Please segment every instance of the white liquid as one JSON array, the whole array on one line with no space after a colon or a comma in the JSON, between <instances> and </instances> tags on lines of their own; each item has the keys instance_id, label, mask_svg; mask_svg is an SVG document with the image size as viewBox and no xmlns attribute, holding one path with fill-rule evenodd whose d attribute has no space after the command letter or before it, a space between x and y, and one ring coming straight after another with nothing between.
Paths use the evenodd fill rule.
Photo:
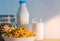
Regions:
<instances>
[{"instance_id":1,"label":"white liquid","mask_svg":"<svg viewBox=\"0 0 60 41\"><path fill-rule=\"evenodd\" d=\"M37 22L33 23L33 28L32 30L35 34L36 32L37 37L36 35L36 40L43 40L44 38L44 23L35 23Z\"/></svg>"},{"instance_id":2,"label":"white liquid","mask_svg":"<svg viewBox=\"0 0 60 41\"><path fill-rule=\"evenodd\" d=\"M33 22L35 23L32 23L32 33L33 31L36 35L37 33L37 29L38 31L37 26L37 22Z\"/></svg>"},{"instance_id":3,"label":"white liquid","mask_svg":"<svg viewBox=\"0 0 60 41\"><path fill-rule=\"evenodd\" d=\"M29 14L25 4L21 4L20 7L21 7L20 12L21 13L17 16L20 16L16 18L19 18L17 19L18 21L17 20L18 24L17 22L18 26L19 27L23 25L28 24L29 24Z\"/></svg>"}]
</instances>

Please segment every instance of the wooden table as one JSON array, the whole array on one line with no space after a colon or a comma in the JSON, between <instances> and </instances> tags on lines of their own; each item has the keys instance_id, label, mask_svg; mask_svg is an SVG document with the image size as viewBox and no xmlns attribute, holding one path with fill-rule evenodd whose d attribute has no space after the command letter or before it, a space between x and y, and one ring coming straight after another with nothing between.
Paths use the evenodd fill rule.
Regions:
<instances>
[{"instance_id":1,"label":"wooden table","mask_svg":"<svg viewBox=\"0 0 60 41\"><path fill-rule=\"evenodd\" d=\"M43 39L45 40L41 40L44 41L60 41L60 39ZM36 39L35 41L37 41ZM40 41L39 39L38 41Z\"/></svg>"}]
</instances>

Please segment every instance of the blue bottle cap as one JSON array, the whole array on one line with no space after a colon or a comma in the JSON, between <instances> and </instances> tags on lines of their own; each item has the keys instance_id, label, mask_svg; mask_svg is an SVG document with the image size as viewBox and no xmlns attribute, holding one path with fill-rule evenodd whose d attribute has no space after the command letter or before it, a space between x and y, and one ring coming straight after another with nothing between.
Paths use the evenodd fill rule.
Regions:
<instances>
[{"instance_id":1,"label":"blue bottle cap","mask_svg":"<svg viewBox=\"0 0 60 41\"><path fill-rule=\"evenodd\" d=\"M22 3L26 3L26 0L19 0L20 5Z\"/></svg>"}]
</instances>

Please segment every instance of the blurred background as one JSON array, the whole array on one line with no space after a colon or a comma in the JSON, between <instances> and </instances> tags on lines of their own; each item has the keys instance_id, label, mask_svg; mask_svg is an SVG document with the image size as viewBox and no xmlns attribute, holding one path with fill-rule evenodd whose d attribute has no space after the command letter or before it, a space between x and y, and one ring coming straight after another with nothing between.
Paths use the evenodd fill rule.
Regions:
<instances>
[{"instance_id":1,"label":"blurred background","mask_svg":"<svg viewBox=\"0 0 60 41\"><path fill-rule=\"evenodd\" d=\"M34 18L42 18L45 24L45 38L60 38L60 0L27 0L27 5L26 5L30 14L30 23L30 25L32 21L31 20ZM0 0L0 15L5 15L9 14L10 16L10 14L15 15L15 19L16 17L16 15L18 10L19 4L19 0ZM29 28L32 29L32 27Z\"/></svg>"}]
</instances>

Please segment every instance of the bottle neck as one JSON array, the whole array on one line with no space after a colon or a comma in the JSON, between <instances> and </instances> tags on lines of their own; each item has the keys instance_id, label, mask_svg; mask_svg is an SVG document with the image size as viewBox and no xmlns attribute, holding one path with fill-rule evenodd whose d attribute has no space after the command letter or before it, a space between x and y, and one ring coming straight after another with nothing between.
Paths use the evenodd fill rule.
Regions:
<instances>
[{"instance_id":1,"label":"bottle neck","mask_svg":"<svg viewBox=\"0 0 60 41\"><path fill-rule=\"evenodd\" d=\"M24 4L20 4L20 8L26 8L26 3L22 3Z\"/></svg>"},{"instance_id":2,"label":"bottle neck","mask_svg":"<svg viewBox=\"0 0 60 41\"><path fill-rule=\"evenodd\" d=\"M25 6L27 4L25 3L21 3L20 6Z\"/></svg>"}]
</instances>

